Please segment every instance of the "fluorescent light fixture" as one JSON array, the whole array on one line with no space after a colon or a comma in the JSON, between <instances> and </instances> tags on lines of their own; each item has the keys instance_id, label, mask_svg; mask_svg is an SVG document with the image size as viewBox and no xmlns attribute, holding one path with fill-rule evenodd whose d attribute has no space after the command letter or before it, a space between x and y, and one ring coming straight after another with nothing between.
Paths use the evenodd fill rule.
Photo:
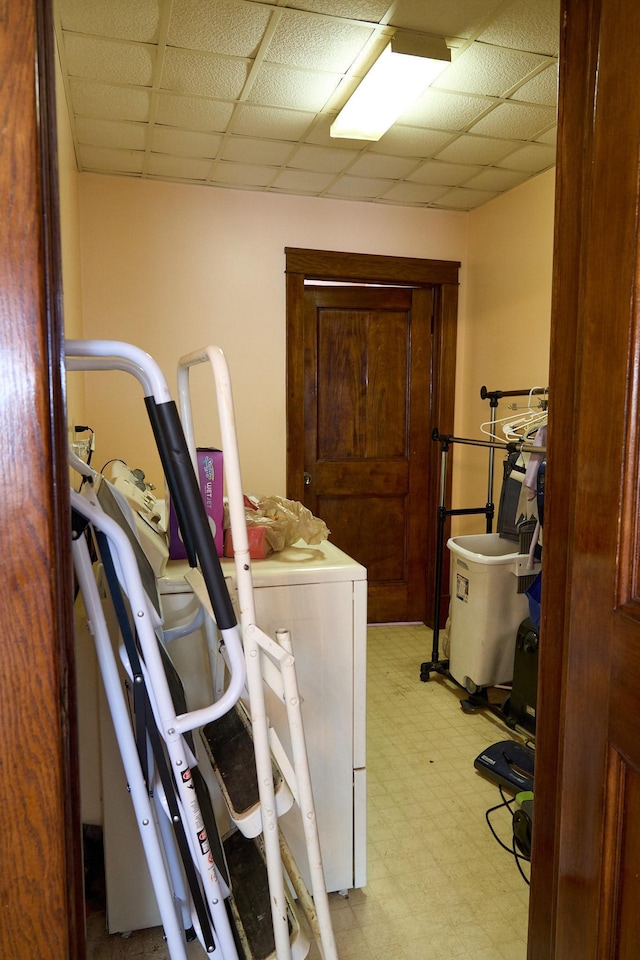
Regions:
<instances>
[{"instance_id":1,"label":"fluorescent light fixture","mask_svg":"<svg viewBox=\"0 0 640 960\"><path fill-rule=\"evenodd\" d=\"M417 99L451 62L451 52L444 39L399 32L393 37L336 118L330 128L330 136L337 138L359 139L377 141L409 106Z\"/></svg>"}]
</instances>

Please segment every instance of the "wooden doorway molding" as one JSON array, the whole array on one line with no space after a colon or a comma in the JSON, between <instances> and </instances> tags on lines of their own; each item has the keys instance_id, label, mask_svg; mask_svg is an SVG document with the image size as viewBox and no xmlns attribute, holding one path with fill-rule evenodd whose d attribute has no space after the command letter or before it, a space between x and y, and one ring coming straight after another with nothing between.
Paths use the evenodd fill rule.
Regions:
<instances>
[{"instance_id":1,"label":"wooden doorway molding","mask_svg":"<svg viewBox=\"0 0 640 960\"><path fill-rule=\"evenodd\" d=\"M360 254L293 248L285 248L287 313L287 497L304 502L305 440L305 350L304 324L305 281L374 284L430 289L433 299L431 350L429 435L435 426L443 433L453 433L459 262ZM435 553L439 476L439 453L437 444L429 444L427 490L422 508L427 516L426 539L434 550L428 550L426 562L427 602L423 617L428 624L433 625L434 596L431 587L435 578Z\"/></svg>"}]
</instances>

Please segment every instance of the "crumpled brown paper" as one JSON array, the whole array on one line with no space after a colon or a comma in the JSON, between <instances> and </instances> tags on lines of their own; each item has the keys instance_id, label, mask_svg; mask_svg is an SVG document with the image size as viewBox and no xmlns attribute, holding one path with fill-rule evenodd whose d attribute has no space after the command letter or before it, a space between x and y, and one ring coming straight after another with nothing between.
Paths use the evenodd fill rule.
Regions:
<instances>
[{"instance_id":1,"label":"crumpled brown paper","mask_svg":"<svg viewBox=\"0 0 640 960\"><path fill-rule=\"evenodd\" d=\"M316 517L302 503L277 496L269 496L260 498L245 496L245 514L247 526L261 526L266 528L266 538L273 551L280 551L300 540L312 545L320 543L329 537L330 532L323 520ZM228 516L225 516L225 526L229 525Z\"/></svg>"}]
</instances>

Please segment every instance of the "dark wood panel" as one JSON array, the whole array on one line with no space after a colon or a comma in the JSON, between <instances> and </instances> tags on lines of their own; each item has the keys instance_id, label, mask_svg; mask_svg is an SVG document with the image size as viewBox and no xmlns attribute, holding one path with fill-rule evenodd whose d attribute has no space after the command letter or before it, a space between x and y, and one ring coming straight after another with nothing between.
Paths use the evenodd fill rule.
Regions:
<instances>
[{"instance_id":1,"label":"dark wood panel","mask_svg":"<svg viewBox=\"0 0 640 960\"><path fill-rule=\"evenodd\" d=\"M367 255L286 247L285 251L287 272L301 274L311 279L327 279L357 282L374 282L390 284L437 284L450 283L457 284L460 263L453 261L425 260L417 258L393 257L381 255Z\"/></svg>"},{"instance_id":2,"label":"dark wood panel","mask_svg":"<svg viewBox=\"0 0 640 960\"><path fill-rule=\"evenodd\" d=\"M318 421L318 457L325 460L334 457L406 457L408 426L407 422L408 356L408 315L386 312L382 315L362 311L324 310L318 312L317 320L319 369L329 373L317 387Z\"/></svg>"},{"instance_id":3,"label":"dark wood panel","mask_svg":"<svg viewBox=\"0 0 640 960\"><path fill-rule=\"evenodd\" d=\"M80 839L76 767L68 488L61 366L60 268L57 241L58 208L55 175L55 132L53 35L50 4L12 0L3 4L0 20L0 114L2 118L2 162L0 166L0 204L4 213L0 242L0 375L3 386L0 427L3 443L2 476L2 523L0 527L0 603L3 615L0 627L0 717L4 736L0 764L0 805L3 826L0 832L0 904L0 955L15 960L31 960L35 956L59 960L84 957Z\"/></svg>"},{"instance_id":4,"label":"dark wood panel","mask_svg":"<svg viewBox=\"0 0 640 960\"><path fill-rule=\"evenodd\" d=\"M381 497L370 496L353 498L343 497L337 498L319 497L318 511L331 531L331 541L367 568L369 579L373 581L406 581L407 570L406 515L406 498L390 496Z\"/></svg>"},{"instance_id":5,"label":"dark wood panel","mask_svg":"<svg viewBox=\"0 0 640 960\"><path fill-rule=\"evenodd\" d=\"M372 459L355 460L319 461L313 481L321 489L333 489L345 496L353 496L360 493L366 495L387 493L386 495L406 494L409 490L409 465L406 459Z\"/></svg>"},{"instance_id":6,"label":"dark wood panel","mask_svg":"<svg viewBox=\"0 0 640 960\"><path fill-rule=\"evenodd\" d=\"M631 767L626 767L624 800L621 819L623 824L621 842L619 876L615 878L615 888L619 895L619 907L615 934L616 950L615 954L616 960L628 960L638 954L640 943L640 774Z\"/></svg>"},{"instance_id":7,"label":"dark wood panel","mask_svg":"<svg viewBox=\"0 0 640 960\"><path fill-rule=\"evenodd\" d=\"M640 768L639 699L629 694L640 641L639 623L616 608L627 593L630 513L620 491L631 489L638 471L628 439L633 428L625 420L638 405L636 273L640 104L636 95L640 74L633 47L640 28L640 7L629 0L564 0L561 13L562 28L558 183L551 358L551 394L541 636L536 793L529 956L533 960L600 960L617 956L629 960L637 954L637 929L630 911L614 911L624 877L623 859L638 859L635 839L618 840L622 776L612 767L611 754L623 755L627 767Z\"/></svg>"}]
</instances>

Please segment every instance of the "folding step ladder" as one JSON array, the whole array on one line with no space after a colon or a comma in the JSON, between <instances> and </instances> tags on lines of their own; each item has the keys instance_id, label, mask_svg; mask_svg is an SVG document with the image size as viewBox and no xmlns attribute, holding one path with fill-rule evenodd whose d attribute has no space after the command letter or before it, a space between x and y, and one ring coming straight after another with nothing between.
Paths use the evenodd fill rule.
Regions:
<instances>
[{"instance_id":1,"label":"folding step ladder","mask_svg":"<svg viewBox=\"0 0 640 960\"><path fill-rule=\"evenodd\" d=\"M73 558L95 644L113 723L172 960L186 960L185 939L196 937L205 951L229 960L245 957L284 960L304 956L308 946L298 924L289 886L285 889L283 867L316 936L325 960L335 960L336 954L323 876L290 638L286 633L270 639L255 625L247 538L240 478L228 371L222 353L211 347L218 396L242 612L242 639L216 554L192 463L193 441L187 444L181 421L159 369L147 354L130 345L108 341L67 341L67 368L89 370L119 369L133 374L143 385L145 401L192 568L187 581L220 632L228 683L210 707L188 712L180 680L172 666L167 639L164 635L154 575L132 531L134 523L111 485L74 456L74 467L86 477L81 493L71 492L74 521ZM251 829L234 831L221 842L204 780L196 765L192 731L228 721L238 719L250 736L260 786ZM305 823L314 898L308 893L280 835L277 816L295 800L309 823ZM293 762L278 745L279 760L273 773L271 746L273 739L264 711L263 674L285 702L291 714ZM122 643L120 657L128 674L135 717L133 725L102 603L106 591L116 611ZM103 567L101 582L95 580L91 540ZM248 861L258 868L258 882L247 880ZM250 722L239 705L242 694L249 706ZM247 848L246 833L258 839Z\"/></svg>"}]
</instances>

